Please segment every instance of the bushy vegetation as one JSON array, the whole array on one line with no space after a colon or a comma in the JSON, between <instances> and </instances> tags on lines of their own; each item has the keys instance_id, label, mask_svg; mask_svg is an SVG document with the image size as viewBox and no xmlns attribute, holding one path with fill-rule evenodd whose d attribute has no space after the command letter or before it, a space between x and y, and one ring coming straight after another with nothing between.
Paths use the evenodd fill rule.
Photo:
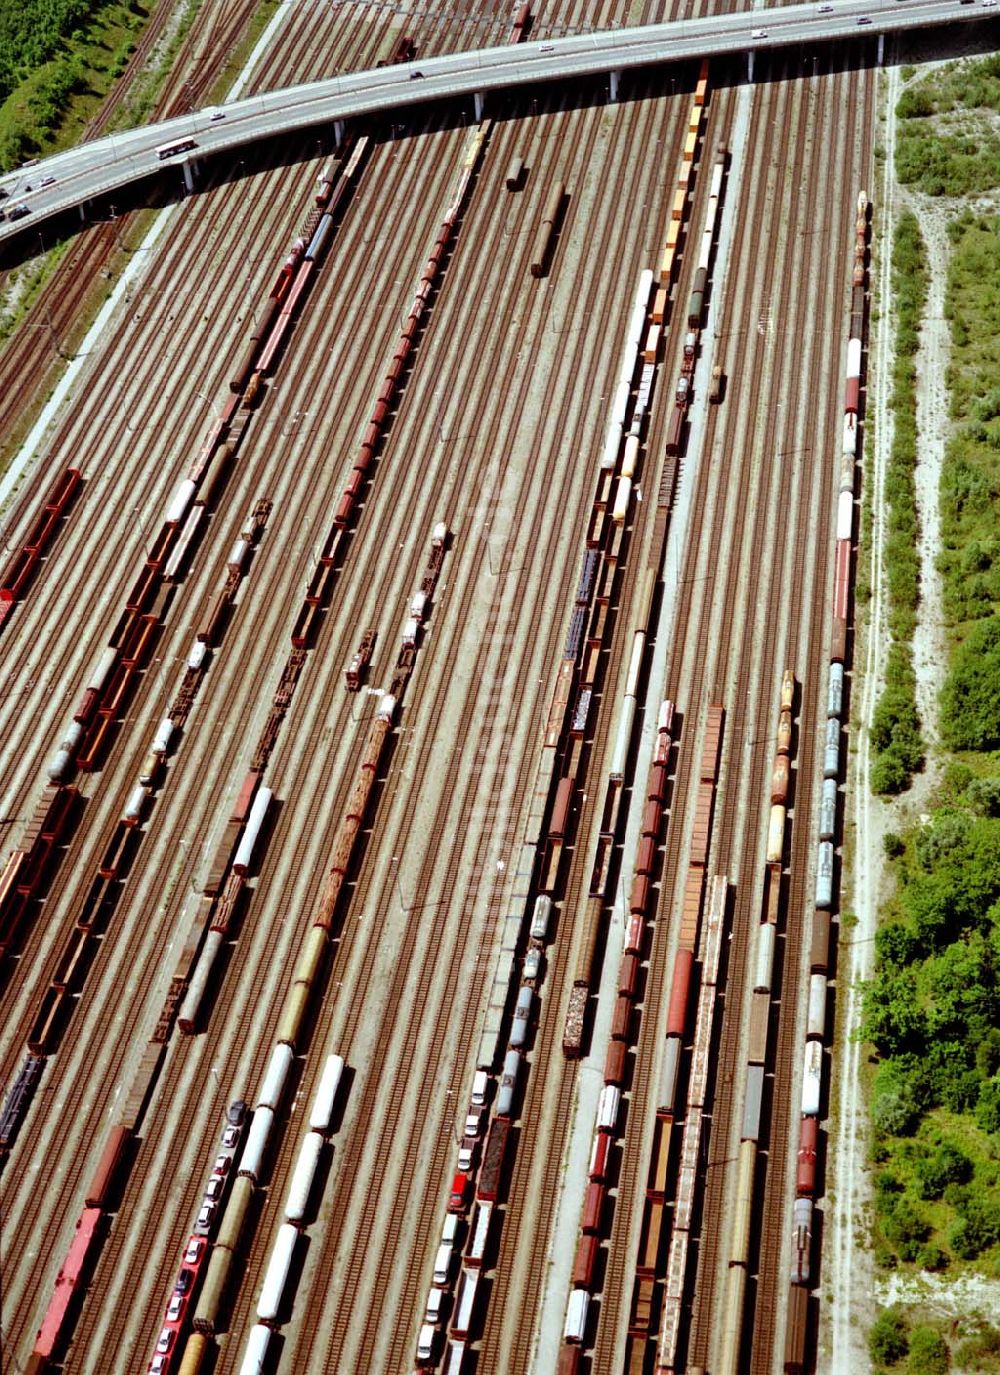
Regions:
<instances>
[{"instance_id":1,"label":"bushy vegetation","mask_svg":"<svg viewBox=\"0 0 1000 1375\"><path fill-rule=\"evenodd\" d=\"M874 712L870 738L875 754L872 766L872 788L878 794L896 794L906 789L923 762L923 744L916 704L911 644L919 598L918 520L914 477L917 455L916 394L915 358L928 284L926 253L916 216L906 211L897 224L893 246L892 281L897 320L896 353L891 400L894 414L894 433L883 493L888 507L886 557L890 631L893 639L886 667L886 686Z\"/></svg>"},{"instance_id":2,"label":"bushy vegetation","mask_svg":"<svg viewBox=\"0 0 1000 1375\"><path fill-rule=\"evenodd\" d=\"M949 1349L942 1335L935 1329L929 1326L923 1325L914 1328L910 1335L907 1370L912 1375L947 1375L950 1366Z\"/></svg>"},{"instance_id":3,"label":"bushy vegetation","mask_svg":"<svg viewBox=\"0 0 1000 1375\"><path fill-rule=\"evenodd\" d=\"M1000 1272L1000 584L1000 218L965 210L951 223L946 308L953 338L947 381L954 427L946 451L941 483L943 601L952 654L939 714L943 744L963 754L944 763L940 785L920 826L886 836L884 851L896 882L876 938L876 975L865 992L863 1033L875 1049L872 1091L874 1247L878 1264L938 1271L970 1267L995 1278ZM874 1371L1000 1373L1000 1331L979 1319L962 1318L947 1335L925 1324L923 1314L881 1313L869 1336ZM1000 56L982 62L954 64L910 88L898 109L904 125L924 126L919 137L947 145L944 122L975 106L1000 110ZM983 192L1000 183L1000 164L981 157L972 190ZM898 174L905 180L913 148L914 129L905 130ZM897 619L893 635L905 630L905 596ZM890 722L903 714L901 702L885 712ZM990 147L991 131L978 140L980 149ZM901 357L908 341L901 328Z\"/></svg>"},{"instance_id":4,"label":"bushy vegetation","mask_svg":"<svg viewBox=\"0 0 1000 1375\"><path fill-rule=\"evenodd\" d=\"M61 41L98 10L106 0L20 0L15 4L0 5L0 100L5 99L25 80L60 49Z\"/></svg>"},{"instance_id":5,"label":"bushy vegetation","mask_svg":"<svg viewBox=\"0 0 1000 1375\"><path fill-rule=\"evenodd\" d=\"M882 1310L871 1329L869 1335L869 1351L873 1361L886 1365L894 1365L906 1356L909 1348L908 1325L905 1318L897 1308Z\"/></svg>"},{"instance_id":6,"label":"bushy vegetation","mask_svg":"<svg viewBox=\"0 0 1000 1375\"><path fill-rule=\"evenodd\" d=\"M19 0L19 4L0 4L0 170L10 170L32 155L49 150L69 121L77 129L94 112L118 75L125 69L148 11L136 0Z\"/></svg>"},{"instance_id":7,"label":"bushy vegetation","mask_svg":"<svg viewBox=\"0 0 1000 1375\"><path fill-rule=\"evenodd\" d=\"M896 164L898 180L930 196L958 196L979 192L1000 185L1000 139L984 120L970 122L969 111L1000 111L1000 55L992 54L980 60L956 62L934 71L907 87L897 103L896 112L899 121Z\"/></svg>"},{"instance_id":8,"label":"bushy vegetation","mask_svg":"<svg viewBox=\"0 0 1000 1375\"><path fill-rule=\"evenodd\" d=\"M962 765L948 772L932 819L893 845L897 890L876 936L876 975L865 991L862 1034L878 1053L872 1102L876 1244L882 1265L912 1264L926 1270L941 1270L957 1262L982 1260L990 1272L1000 1266L1000 820L993 812L1000 798L996 784Z\"/></svg>"}]
</instances>

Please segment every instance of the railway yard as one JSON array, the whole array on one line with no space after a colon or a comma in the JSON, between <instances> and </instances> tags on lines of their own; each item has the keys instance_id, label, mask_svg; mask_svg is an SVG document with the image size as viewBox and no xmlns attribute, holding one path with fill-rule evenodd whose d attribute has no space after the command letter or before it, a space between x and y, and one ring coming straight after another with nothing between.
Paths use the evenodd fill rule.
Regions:
<instances>
[{"instance_id":1,"label":"railway yard","mask_svg":"<svg viewBox=\"0 0 1000 1375\"><path fill-rule=\"evenodd\" d=\"M617 103L600 82L491 96L478 123L470 106L415 106L408 122L330 130L201 173L198 193L168 208L143 258L6 510L0 718L2 981L1 987L3 1371L543 1372L808 1372L822 1344L823 1223L843 790L851 675L850 568L859 515L870 220L877 69L860 43L758 55L755 85L736 64L686 65L624 78ZM442 6L291 5L248 90L521 38L511 0ZM683 5L534 0L524 38L678 17ZM71 249L66 293L100 270L121 227L94 224ZM232 43L246 7L209 0L190 41L205 93L211 24ZM34 366L26 331L2 355L14 377ZM4 389L4 432L27 397Z\"/></svg>"}]
</instances>

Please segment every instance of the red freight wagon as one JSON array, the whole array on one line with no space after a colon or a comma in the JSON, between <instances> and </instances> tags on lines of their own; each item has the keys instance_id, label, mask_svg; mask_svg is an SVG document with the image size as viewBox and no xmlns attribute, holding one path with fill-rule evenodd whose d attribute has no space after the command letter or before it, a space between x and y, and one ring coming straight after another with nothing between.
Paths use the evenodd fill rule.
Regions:
<instances>
[{"instance_id":1,"label":"red freight wagon","mask_svg":"<svg viewBox=\"0 0 1000 1375\"><path fill-rule=\"evenodd\" d=\"M86 1207L78 1221L76 1231L65 1260L55 1282L55 1289L36 1337L34 1352L42 1357L51 1358L59 1344L67 1311L76 1293L80 1290L102 1214L101 1208Z\"/></svg>"},{"instance_id":2,"label":"red freight wagon","mask_svg":"<svg viewBox=\"0 0 1000 1375\"><path fill-rule=\"evenodd\" d=\"M676 952L668 1011L666 1035L671 1036L675 1035L683 1038L687 1021L687 1014L694 957L692 949L680 948Z\"/></svg>"},{"instance_id":3,"label":"red freight wagon","mask_svg":"<svg viewBox=\"0 0 1000 1375\"><path fill-rule=\"evenodd\" d=\"M587 1233L599 1233L604 1203L605 1189L603 1184L597 1181L591 1181L588 1186L585 1198L582 1225L582 1232Z\"/></svg>"},{"instance_id":4,"label":"red freight wagon","mask_svg":"<svg viewBox=\"0 0 1000 1375\"><path fill-rule=\"evenodd\" d=\"M555 804L549 831L550 838L563 838L566 830L575 787L575 779L571 774L561 778L558 785Z\"/></svg>"},{"instance_id":5,"label":"red freight wagon","mask_svg":"<svg viewBox=\"0 0 1000 1375\"><path fill-rule=\"evenodd\" d=\"M796 1191L799 1196L814 1196L816 1187L816 1167L819 1125L816 1116L806 1116L801 1119L799 1148L797 1160Z\"/></svg>"},{"instance_id":6,"label":"red freight wagon","mask_svg":"<svg viewBox=\"0 0 1000 1375\"><path fill-rule=\"evenodd\" d=\"M611 1136L605 1132L599 1132L594 1139L588 1174L591 1181L602 1181L606 1179L608 1158L612 1140Z\"/></svg>"}]
</instances>

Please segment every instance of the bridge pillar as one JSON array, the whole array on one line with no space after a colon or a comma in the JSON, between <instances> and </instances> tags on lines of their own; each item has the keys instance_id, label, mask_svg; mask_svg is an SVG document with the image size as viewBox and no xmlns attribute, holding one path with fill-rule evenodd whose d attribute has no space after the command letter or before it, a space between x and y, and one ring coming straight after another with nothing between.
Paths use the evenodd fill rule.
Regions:
<instances>
[{"instance_id":1,"label":"bridge pillar","mask_svg":"<svg viewBox=\"0 0 1000 1375\"><path fill-rule=\"evenodd\" d=\"M334 128L335 144L338 149L342 145L344 136L344 120L334 120Z\"/></svg>"},{"instance_id":2,"label":"bridge pillar","mask_svg":"<svg viewBox=\"0 0 1000 1375\"><path fill-rule=\"evenodd\" d=\"M609 74L609 97L611 102L617 102L619 97L619 83L620 73L613 69Z\"/></svg>"},{"instance_id":3,"label":"bridge pillar","mask_svg":"<svg viewBox=\"0 0 1000 1375\"><path fill-rule=\"evenodd\" d=\"M884 56L885 34L881 32L878 37L878 45L877 62L880 67L884 65Z\"/></svg>"},{"instance_id":4,"label":"bridge pillar","mask_svg":"<svg viewBox=\"0 0 1000 1375\"><path fill-rule=\"evenodd\" d=\"M748 75L747 77L748 83L752 83L754 78L754 52L752 49L747 51Z\"/></svg>"},{"instance_id":5,"label":"bridge pillar","mask_svg":"<svg viewBox=\"0 0 1000 1375\"><path fill-rule=\"evenodd\" d=\"M86 215L85 204L81 203L78 208L81 222L86 223Z\"/></svg>"},{"instance_id":6,"label":"bridge pillar","mask_svg":"<svg viewBox=\"0 0 1000 1375\"><path fill-rule=\"evenodd\" d=\"M477 123L481 122L483 117L484 99L482 92L474 92L474 105L475 119Z\"/></svg>"},{"instance_id":7,"label":"bridge pillar","mask_svg":"<svg viewBox=\"0 0 1000 1375\"><path fill-rule=\"evenodd\" d=\"M185 188L188 192L193 192L195 188L193 166L191 160L185 159L182 164L182 168Z\"/></svg>"}]
</instances>

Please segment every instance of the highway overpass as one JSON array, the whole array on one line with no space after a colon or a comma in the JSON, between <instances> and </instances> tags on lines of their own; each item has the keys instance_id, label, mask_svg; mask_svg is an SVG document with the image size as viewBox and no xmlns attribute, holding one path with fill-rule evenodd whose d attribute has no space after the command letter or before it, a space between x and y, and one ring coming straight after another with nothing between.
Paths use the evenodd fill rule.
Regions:
<instances>
[{"instance_id":1,"label":"highway overpass","mask_svg":"<svg viewBox=\"0 0 1000 1375\"><path fill-rule=\"evenodd\" d=\"M855 38L874 41L881 35L928 26L991 18L994 0L879 0L831 0L809 4L709 16L642 27L463 52L339 76L319 82L274 91L223 106L224 113L199 112L86 143L0 179L0 206L8 216L0 225L0 244L52 216L64 213L156 173L169 164L232 152L256 141L364 115L382 114L432 100L468 97L481 93L687 60L765 50L792 44L817 44ZM194 142L190 150L173 158L161 158L156 149L179 140ZM9 212L25 205L28 211L12 222Z\"/></svg>"}]
</instances>

